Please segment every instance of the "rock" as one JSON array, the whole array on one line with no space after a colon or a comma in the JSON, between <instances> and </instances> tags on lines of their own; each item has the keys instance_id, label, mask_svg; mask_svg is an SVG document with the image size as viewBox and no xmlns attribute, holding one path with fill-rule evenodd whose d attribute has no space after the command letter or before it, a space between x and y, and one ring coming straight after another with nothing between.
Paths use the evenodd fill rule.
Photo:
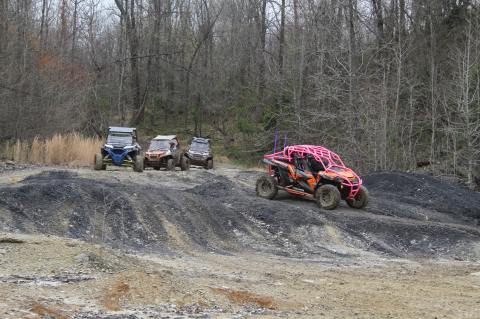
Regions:
<instances>
[{"instance_id":1,"label":"rock","mask_svg":"<svg viewBox=\"0 0 480 319\"><path fill-rule=\"evenodd\" d=\"M20 244L25 243L25 241L17 238L7 237L2 237L4 238L0 238L0 243L5 243Z\"/></svg>"},{"instance_id":2,"label":"rock","mask_svg":"<svg viewBox=\"0 0 480 319\"><path fill-rule=\"evenodd\" d=\"M83 252L78 255L74 257L74 260L78 263L88 263L91 259L91 258L90 254L86 253Z\"/></svg>"}]
</instances>

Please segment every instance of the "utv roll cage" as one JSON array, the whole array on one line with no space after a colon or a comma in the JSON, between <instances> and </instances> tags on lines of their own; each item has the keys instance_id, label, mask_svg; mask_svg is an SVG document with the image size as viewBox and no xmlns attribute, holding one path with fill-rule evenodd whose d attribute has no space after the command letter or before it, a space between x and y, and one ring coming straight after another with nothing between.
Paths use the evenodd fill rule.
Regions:
<instances>
[{"instance_id":1,"label":"utv roll cage","mask_svg":"<svg viewBox=\"0 0 480 319\"><path fill-rule=\"evenodd\" d=\"M282 151L264 155L264 161L268 166L269 173L272 173L272 169L271 164L274 164L270 161L277 161L293 163L298 169L302 170L306 167L298 167L299 159L305 160L309 157L312 158L320 164L323 168L323 173L328 174L337 175L336 181L344 186L349 188L348 198L353 200L359 191L362 184L362 180L357 174L347 167L345 165L339 155L322 146L310 145L295 145L284 147ZM354 175L354 179L343 178L338 175L338 169L345 170L349 170L350 173Z\"/></svg>"}]
</instances>

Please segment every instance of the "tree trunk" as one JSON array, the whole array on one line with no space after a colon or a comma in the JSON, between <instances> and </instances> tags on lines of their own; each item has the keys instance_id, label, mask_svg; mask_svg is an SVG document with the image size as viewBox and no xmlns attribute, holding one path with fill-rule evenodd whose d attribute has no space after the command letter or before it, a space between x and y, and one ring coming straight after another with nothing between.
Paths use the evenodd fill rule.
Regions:
<instances>
[{"instance_id":1,"label":"tree trunk","mask_svg":"<svg viewBox=\"0 0 480 319\"><path fill-rule=\"evenodd\" d=\"M129 40L130 50L130 57L131 79L131 88L133 96L133 117L131 121L131 125L137 125L143 120L144 114L144 105L142 104L141 97L140 79L138 63L139 63L138 58L139 44L136 26L135 7L135 0L130 0L130 19L127 18L127 36Z\"/></svg>"},{"instance_id":2,"label":"tree trunk","mask_svg":"<svg viewBox=\"0 0 480 319\"><path fill-rule=\"evenodd\" d=\"M353 2L357 0L348 0L348 19L347 23L349 28L349 36L350 52L351 52L353 56L355 56L357 51L356 45L355 24L355 10L356 4L355 7Z\"/></svg>"},{"instance_id":3,"label":"tree trunk","mask_svg":"<svg viewBox=\"0 0 480 319\"><path fill-rule=\"evenodd\" d=\"M67 29L68 25L67 16L67 0L62 0L60 10L60 25L61 23L60 30L60 47L62 51L62 54L65 55L65 50L67 35Z\"/></svg>"},{"instance_id":4,"label":"tree trunk","mask_svg":"<svg viewBox=\"0 0 480 319\"><path fill-rule=\"evenodd\" d=\"M72 34L71 53L71 63L73 63L75 59L75 55L77 36L77 20L78 8L79 0L73 0L74 10L73 8L72 27ZM72 71L73 73L73 68Z\"/></svg>"},{"instance_id":5,"label":"tree trunk","mask_svg":"<svg viewBox=\"0 0 480 319\"><path fill-rule=\"evenodd\" d=\"M285 40L285 0L282 0L280 10L281 17L279 35L279 49L278 58L279 80L279 88L277 104L277 108L283 109L284 99L285 101L284 94L284 62Z\"/></svg>"},{"instance_id":6,"label":"tree trunk","mask_svg":"<svg viewBox=\"0 0 480 319\"><path fill-rule=\"evenodd\" d=\"M356 139L355 133L359 124L355 119L358 109L356 105L357 97L357 79L356 72L357 66L355 62L357 49L356 43L355 24L355 12L354 5L353 1L357 0L348 0L348 18L346 22L348 26L349 34L349 47L348 58L349 62L348 79L348 86L349 84L348 93L349 103L351 111L350 113L352 117L351 124L348 128L348 133L352 141Z\"/></svg>"},{"instance_id":7,"label":"tree trunk","mask_svg":"<svg viewBox=\"0 0 480 319\"><path fill-rule=\"evenodd\" d=\"M45 34L46 22L48 18L47 15L47 10L48 0L42 0L41 18L40 35L40 45L43 49L45 46L46 38ZM0 1L4 1L2 0L0 0Z\"/></svg>"},{"instance_id":8,"label":"tree trunk","mask_svg":"<svg viewBox=\"0 0 480 319\"><path fill-rule=\"evenodd\" d=\"M376 20L377 36L377 40L380 45L383 42L384 36L384 24L383 13L382 0L372 0L372 5Z\"/></svg>"},{"instance_id":9,"label":"tree trunk","mask_svg":"<svg viewBox=\"0 0 480 319\"><path fill-rule=\"evenodd\" d=\"M354 108L355 95L354 90L355 92L355 74L356 70L355 59L357 49L356 48L356 40L354 18L354 7L353 0L348 0L348 16L347 23L349 31L349 103L351 108Z\"/></svg>"},{"instance_id":10,"label":"tree trunk","mask_svg":"<svg viewBox=\"0 0 480 319\"><path fill-rule=\"evenodd\" d=\"M6 45L7 35L6 30L7 32L6 24L7 26L7 0L0 0L0 54L2 54Z\"/></svg>"},{"instance_id":11,"label":"tree trunk","mask_svg":"<svg viewBox=\"0 0 480 319\"><path fill-rule=\"evenodd\" d=\"M265 97L266 75L265 76L266 66L265 56L266 48L266 33L267 29L266 14L266 8L267 0L262 0L261 4L260 15L260 34L259 38L260 42L259 55L258 54L259 62L258 71L259 76L258 89L258 100L254 111L253 122L259 122L265 102Z\"/></svg>"},{"instance_id":12,"label":"tree trunk","mask_svg":"<svg viewBox=\"0 0 480 319\"><path fill-rule=\"evenodd\" d=\"M406 24L405 17L406 13L405 8L405 0L399 0L399 19L400 29L399 27L400 36L403 38L405 38L406 34Z\"/></svg>"},{"instance_id":13,"label":"tree trunk","mask_svg":"<svg viewBox=\"0 0 480 319\"><path fill-rule=\"evenodd\" d=\"M435 166L434 164L436 160L435 155L436 131L436 101L435 97L436 85L436 75L435 52L436 47L435 40L435 36L433 26L433 13L430 12L429 20L430 32L430 88L430 117L431 125L430 148L430 160L431 168L433 171Z\"/></svg>"},{"instance_id":14,"label":"tree trunk","mask_svg":"<svg viewBox=\"0 0 480 319\"><path fill-rule=\"evenodd\" d=\"M141 100L140 78L138 64L138 55L139 45L136 27L135 8L135 0L126 0L124 5L121 0L114 0L121 14L122 19L125 23L127 39L129 44L130 54L129 58L130 62L131 81L130 81L133 106L133 114L129 124L133 125L137 125L143 120L144 112L144 105Z\"/></svg>"}]
</instances>

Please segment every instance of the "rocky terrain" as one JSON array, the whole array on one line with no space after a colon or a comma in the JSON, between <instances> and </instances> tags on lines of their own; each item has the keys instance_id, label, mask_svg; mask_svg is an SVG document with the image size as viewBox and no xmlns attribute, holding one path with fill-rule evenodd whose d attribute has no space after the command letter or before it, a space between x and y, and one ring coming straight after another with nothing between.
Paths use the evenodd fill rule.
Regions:
<instances>
[{"instance_id":1,"label":"rocky terrain","mask_svg":"<svg viewBox=\"0 0 480 319\"><path fill-rule=\"evenodd\" d=\"M306 318L475 318L480 308L480 194L453 182L427 176L392 172L374 173L363 177L372 197L367 210L354 210L345 205L334 211L322 211L311 201L298 199L285 194L272 201L256 198L253 185L261 172L222 166L210 171L195 168L187 172L147 171L141 174L124 169L102 171L25 166L0 170L0 318L271 318L275 317Z\"/></svg>"}]
</instances>

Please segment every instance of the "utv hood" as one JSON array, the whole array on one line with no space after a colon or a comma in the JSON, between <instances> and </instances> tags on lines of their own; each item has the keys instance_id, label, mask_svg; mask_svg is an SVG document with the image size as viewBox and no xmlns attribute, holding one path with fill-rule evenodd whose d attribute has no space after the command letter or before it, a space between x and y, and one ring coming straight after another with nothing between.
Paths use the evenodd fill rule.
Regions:
<instances>
[{"instance_id":1,"label":"utv hood","mask_svg":"<svg viewBox=\"0 0 480 319\"><path fill-rule=\"evenodd\" d=\"M171 153L169 150L154 150L152 151L148 151L145 153L147 157L152 156L159 157L167 155Z\"/></svg>"},{"instance_id":2,"label":"utv hood","mask_svg":"<svg viewBox=\"0 0 480 319\"><path fill-rule=\"evenodd\" d=\"M205 157L209 155L209 151L196 151L190 150L186 153L196 156L201 156Z\"/></svg>"},{"instance_id":3,"label":"utv hood","mask_svg":"<svg viewBox=\"0 0 480 319\"><path fill-rule=\"evenodd\" d=\"M357 184L361 184L362 182L360 178L358 176L354 171L350 169L345 167L334 166L329 168L324 172L321 173L327 176L331 178L330 179L340 178L344 180L347 180L352 183Z\"/></svg>"}]
</instances>

